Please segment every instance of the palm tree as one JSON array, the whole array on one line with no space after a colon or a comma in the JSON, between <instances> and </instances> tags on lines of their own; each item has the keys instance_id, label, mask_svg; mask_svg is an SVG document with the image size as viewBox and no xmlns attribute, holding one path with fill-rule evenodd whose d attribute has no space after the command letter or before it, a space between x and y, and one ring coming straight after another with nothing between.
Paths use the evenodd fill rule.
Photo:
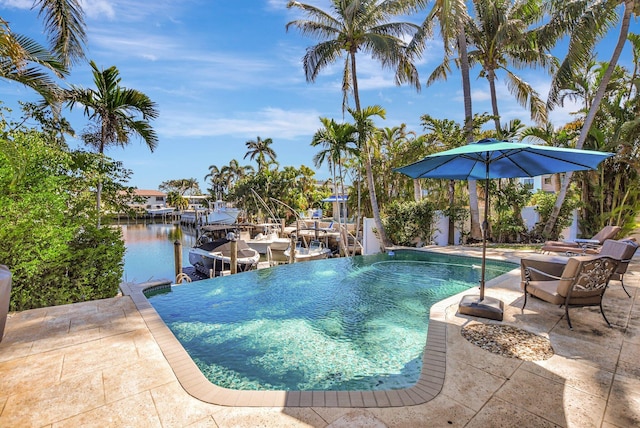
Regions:
<instances>
[{"instance_id":1,"label":"palm tree","mask_svg":"<svg viewBox=\"0 0 640 428\"><path fill-rule=\"evenodd\" d=\"M426 139L430 144L432 150L436 149L439 151L451 149L466 144L466 132L464 124L462 127L457 123L448 119L437 119L429 115L423 115L421 118L421 123L427 133ZM448 180L448 200L450 212L448 226L448 244L451 245L455 244L455 218L453 215L453 211L455 200L455 180Z\"/></svg>"},{"instance_id":2,"label":"palm tree","mask_svg":"<svg viewBox=\"0 0 640 428\"><path fill-rule=\"evenodd\" d=\"M376 105L367 107L360 111L349 109L349 113L351 114L355 121L358 134L358 148L360 152L360 158L364 161L367 183L374 219L380 219L380 214L378 206L372 167L372 148L371 150L372 141L375 137L378 130L375 126L372 117L377 116L384 119L386 115L385 110L381 107ZM381 243L385 246L389 246L389 241L384 228L378 226L376 221L376 226Z\"/></svg>"},{"instance_id":3,"label":"palm tree","mask_svg":"<svg viewBox=\"0 0 640 428\"><path fill-rule=\"evenodd\" d=\"M215 165L211 165L207 168L209 169L209 173L205 175L204 179L206 180L209 179L212 187L209 189L213 197L217 200L222 199L225 188L225 182L222 176L220 169Z\"/></svg>"},{"instance_id":4,"label":"palm tree","mask_svg":"<svg viewBox=\"0 0 640 428\"><path fill-rule=\"evenodd\" d=\"M547 52L556 39L548 32L543 32L534 27L544 16L545 10L538 0L474 0L475 18L466 22L466 35L472 47L468 54L471 67L478 63L481 67L480 76L486 78L490 88L492 112L498 137L502 137L496 89L497 71L501 69L505 74L508 89L515 97L519 104L529 109L532 119L539 123L546 123L547 113L545 104L533 87L515 74L508 65L518 68L541 65L544 69L553 65L553 57Z\"/></svg>"},{"instance_id":5,"label":"palm tree","mask_svg":"<svg viewBox=\"0 0 640 428\"><path fill-rule=\"evenodd\" d=\"M72 85L70 89L64 91L63 98L71 111L78 104L84 105L84 114L99 128L93 133L97 138L96 144L98 152L103 156L105 147L112 145L119 145L123 147L129 144L131 134L140 137L153 153L158 143L157 135L148 120L157 118L159 114L155 103L150 100L148 96L136 90L121 87L118 69L114 66L101 70L91 61L96 90ZM102 186L99 180L97 187L97 203L98 225L100 224L100 203Z\"/></svg>"},{"instance_id":6,"label":"palm tree","mask_svg":"<svg viewBox=\"0 0 640 428\"><path fill-rule=\"evenodd\" d=\"M408 83L420 90L420 84L417 71L403 37L410 36L418 30L419 26L408 22L389 22L392 17L414 10L416 1L398 0L332 0L331 6L332 14L313 6L295 1L288 2L287 8L295 7L303 10L310 19L290 21L286 26L287 31L290 27L297 27L303 34L312 36L321 40L319 44L308 48L303 60L303 65L307 81L312 83L322 70L346 54L342 83L343 97L343 112L347 107L348 93L353 93L356 114L361 115L361 108L357 77L356 56L358 52L368 54L387 68L394 69L396 84ZM376 196L367 143L362 138L365 166L373 214L383 245L389 245L381 220Z\"/></svg>"},{"instance_id":7,"label":"palm tree","mask_svg":"<svg viewBox=\"0 0 640 428\"><path fill-rule=\"evenodd\" d=\"M52 71L57 78L64 78L68 73L68 67L84 57L83 49L86 41L84 14L78 0L35 0L34 7L40 6L39 15L43 17L44 23L44 29L51 46L49 50L27 36L13 33L7 21L0 18L0 77L18 82L33 89L43 97L46 103L51 105L55 103L59 94L59 88L48 73Z\"/></svg>"},{"instance_id":8,"label":"palm tree","mask_svg":"<svg viewBox=\"0 0 640 428\"><path fill-rule=\"evenodd\" d=\"M326 160L332 174L334 192L338 206L338 224L342 225L342 221L341 216L343 208L340 208L341 204L338 195L338 182L336 179L336 165L338 169L341 187L341 194L345 195L344 187L343 158L346 156L355 154L356 150L356 134L357 130L353 125L348 123L338 124L333 119L323 118L319 118L324 127L317 131L312 139L311 146L316 147L322 143L323 149L314 156L313 160L316 167L320 167ZM348 255L346 228L340 227L341 239L341 245L343 254ZM345 207L345 201L342 201L342 206Z\"/></svg>"},{"instance_id":9,"label":"palm tree","mask_svg":"<svg viewBox=\"0 0 640 428\"><path fill-rule=\"evenodd\" d=\"M465 29L465 24L469 19L466 0L436 0L421 27L409 45L409 49L417 55L424 49L426 39L431 36L433 22L438 22L445 49L445 60L442 64L449 64L448 59L452 52L452 44L459 55L458 62L461 74L465 120L466 144L473 142L473 113L470 80L470 68L468 56L467 39ZM478 205L477 184L475 180L469 180L468 185L471 225L471 237L478 240L482 238ZM427 86L434 82L431 79L427 81Z\"/></svg>"},{"instance_id":10,"label":"palm tree","mask_svg":"<svg viewBox=\"0 0 640 428\"><path fill-rule=\"evenodd\" d=\"M84 17L84 13L81 6L81 2L77 0L34 0L34 8L40 5L39 16L43 16L45 27L45 31L51 44L51 51L53 51L66 67L83 59L84 59L84 46L86 39Z\"/></svg>"},{"instance_id":11,"label":"palm tree","mask_svg":"<svg viewBox=\"0 0 640 428\"><path fill-rule=\"evenodd\" d=\"M248 156L251 161L257 158L258 170L261 171L267 166L267 156L271 161L275 161L276 157L277 157L275 151L269 146L274 143L271 138L263 140L259 136L254 140L250 140L245 142L247 149L244 159Z\"/></svg>"},{"instance_id":12,"label":"palm tree","mask_svg":"<svg viewBox=\"0 0 640 428\"><path fill-rule=\"evenodd\" d=\"M586 58L590 56L595 44L618 21L617 6L622 2L618 0L586 1L578 3L584 6L579 12L577 22L572 26L568 52L557 72L554 76L548 102L552 106L558 103L558 95L569 83L576 65L584 64ZM585 119L580 135L576 144L576 148L581 149L586 141L612 75L615 69L628 35L632 15L640 15L640 0L623 0L624 7L618 39L611 56L607 70L604 74ZM567 192L573 173L568 172L562 185L555 204L543 231L543 236L549 236L554 228Z\"/></svg>"},{"instance_id":13,"label":"palm tree","mask_svg":"<svg viewBox=\"0 0 640 428\"><path fill-rule=\"evenodd\" d=\"M60 88L47 72L52 72L57 78L63 78L68 74L68 70L58 58L44 47L28 37L12 33L7 23L0 19L0 77L20 83L38 92L47 104L53 105L57 100Z\"/></svg>"},{"instance_id":14,"label":"palm tree","mask_svg":"<svg viewBox=\"0 0 640 428\"><path fill-rule=\"evenodd\" d=\"M232 159L229 164L221 168L220 173L221 178L226 184L227 192L231 189L235 183L247 175L254 171L253 167L249 166L241 166L236 159Z\"/></svg>"},{"instance_id":15,"label":"palm tree","mask_svg":"<svg viewBox=\"0 0 640 428\"><path fill-rule=\"evenodd\" d=\"M554 128L553 124L549 122L545 126L529 127L525 128L520 135L522 140L526 139L541 142L548 146L572 148L577 136L577 134L571 125L566 125L559 129ZM557 193L560 190L561 182L561 174L554 174L554 188Z\"/></svg>"}]
</instances>

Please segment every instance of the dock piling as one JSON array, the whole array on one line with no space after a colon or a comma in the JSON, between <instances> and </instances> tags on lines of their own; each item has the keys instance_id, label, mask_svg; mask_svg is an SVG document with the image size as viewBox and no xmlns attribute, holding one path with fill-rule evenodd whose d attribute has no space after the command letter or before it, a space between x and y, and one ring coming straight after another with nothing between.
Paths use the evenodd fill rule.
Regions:
<instances>
[{"instance_id":1,"label":"dock piling","mask_svg":"<svg viewBox=\"0 0 640 428\"><path fill-rule=\"evenodd\" d=\"M174 242L174 268L175 276L173 277L177 278L182 272L182 244L179 239Z\"/></svg>"}]
</instances>

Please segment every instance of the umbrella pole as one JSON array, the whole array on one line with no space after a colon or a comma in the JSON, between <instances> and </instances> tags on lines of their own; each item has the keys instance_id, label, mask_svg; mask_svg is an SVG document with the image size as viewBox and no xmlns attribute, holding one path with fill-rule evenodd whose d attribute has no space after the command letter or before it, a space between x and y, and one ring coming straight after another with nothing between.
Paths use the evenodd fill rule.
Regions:
<instances>
[{"instance_id":1,"label":"umbrella pole","mask_svg":"<svg viewBox=\"0 0 640 428\"><path fill-rule=\"evenodd\" d=\"M462 298L459 305L459 313L461 314L501 321L503 320L504 305L502 301L498 299L484 296L486 259L486 247L488 223L488 207L489 199L488 195L489 189L489 183L488 162L486 162L487 168L487 177L485 181L485 200L483 230L483 243L481 268L480 291L480 295L467 295Z\"/></svg>"},{"instance_id":2,"label":"umbrella pole","mask_svg":"<svg viewBox=\"0 0 640 428\"><path fill-rule=\"evenodd\" d=\"M486 259L487 232L489 224L488 221L489 187L489 180L488 177L485 181L485 195L484 218L482 228L482 240L483 238L482 247L481 277L480 282L480 295L479 300L482 301L484 300L485 283Z\"/></svg>"}]
</instances>

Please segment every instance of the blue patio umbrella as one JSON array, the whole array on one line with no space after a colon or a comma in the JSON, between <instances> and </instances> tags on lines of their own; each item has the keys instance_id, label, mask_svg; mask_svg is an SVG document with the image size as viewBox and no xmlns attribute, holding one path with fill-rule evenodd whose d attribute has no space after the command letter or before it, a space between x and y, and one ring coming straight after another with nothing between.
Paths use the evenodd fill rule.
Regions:
<instances>
[{"instance_id":1,"label":"blue patio umbrella","mask_svg":"<svg viewBox=\"0 0 640 428\"><path fill-rule=\"evenodd\" d=\"M501 178L530 177L563 172L596 169L599 163L614 154L603 152L534 145L489 139L484 139L477 142L428 156L417 162L395 169L397 171L415 179L420 178L435 178L461 180L484 180L487 185L490 179ZM488 221L487 217L488 199L488 191L486 191L483 227L483 243L480 288L480 296L465 296L460 304L460 313L502 320L503 303L496 299L484 298L485 280L486 244Z\"/></svg>"}]
</instances>

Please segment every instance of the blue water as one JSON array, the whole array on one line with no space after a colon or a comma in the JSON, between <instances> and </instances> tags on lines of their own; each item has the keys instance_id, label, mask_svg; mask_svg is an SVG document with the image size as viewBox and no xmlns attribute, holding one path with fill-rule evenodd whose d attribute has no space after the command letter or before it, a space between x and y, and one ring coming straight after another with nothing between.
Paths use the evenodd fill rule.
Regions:
<instances>
[{"instance_id":1,"label":"blue water","mask_svg":"<svg viewBox=\"0 0 640 428\"><path fill-rule=\"evenodd\" d=\"M368 390L405 388L414 384L420 376L422 353L425 345L430 307L436 302L478 285L480 272L478 259L402 250L393 256L387 254L331 259L301 263L195 282L148 294L149 300L208 379L222 387L247 390ZM489 261L487 265L487 280L516 268L512 263Z\"/></svg>"},{"instance_id":2,"label":"blue water","mask_svg":"<svg viewBox=\"0 0 640 428\"><path fill-rule=\"evenodd\" d=\"M180 242L182 247L182 266L188 266L188 251L195 243L195 233L193 229L172 224L146 223L148 224L133 224L119 225L122 231L126 249L124 260L124 271L123 280L136 283L146 282L154 280L175 278L174 245L176 240Z\"/></svg>"}]
</instances>

